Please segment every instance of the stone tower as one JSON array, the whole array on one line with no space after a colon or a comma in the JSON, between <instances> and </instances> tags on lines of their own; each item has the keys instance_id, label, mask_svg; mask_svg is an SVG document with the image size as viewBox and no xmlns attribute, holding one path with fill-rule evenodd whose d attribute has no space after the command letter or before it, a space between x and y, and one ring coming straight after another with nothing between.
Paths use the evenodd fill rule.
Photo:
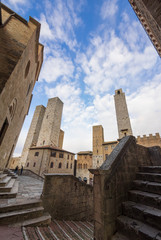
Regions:
<instances>
[{"instance_id":1,"label":"stone tower","mask_svg":"<svg viewBox=\"0 0 161 240\"><path fill-rule=\"evenodd\" d=\"M63 102L57 97L56 97L48 100L47 108L46 109L42 124L39 135L37 143L37 146L48 145L50 145L58 147L59 143L59 139L60 129L62 114L63 106Z\"/></svg>"},{"instance_id":2,"label":"stone tower","mask_svg":"<svg viewBox=\"0 0 161 240\"><path fill-rule=\"evenodd\" d=\"M26 162L29 150L30 147L35 146L36 146L38 140L39 134L41 127L46 108L42 105L36 107L29 130L27 136L22 153L21 160L21 164L24 166Z\"/></svg>"},{"instance_id":3,"label":"stone tower","mask_svg":"<svg viewBox=\"0 0 161 240\"><path fill-rule=\"evenodd\" d=\"M64 131L60 129L59 140L58 148L59 147L61 150L63 147L64 133Z\"/></svg>"},{"instance_id":4,"label":"stone tower","mask_svg":"<svg viewBox=\"0 0 161 240\"><path fill-rule=\"evenodd\" d=\"M120 139L125 136L129 135L133 135L132 132L131 123L130 125L130 120L127 107L125 96L125 93L122 92L122 89L119 89L115 91L114 99L115 101L116 116L117 120L118 130L119 139Z\"/></svg>"},{"instance_id":5,"label":"stone tower","mask_svg":"<svg viewBox=\"0 0 161 240\"><path fill-rule=\"evenodd\" d=\"M93 126L93 168L96 168L102 165L103 163L103 147L104 137L104 133L102 125L97 125L99 126Z\"/></svg>"},{"instance_id":6,"label":"stone tower","mask_svg":"<svg viewBox=\"0 0 161 240\"><path fill-rule=\"evenodd\" d=\"M39 74L43 60L43 46L39 43L40 25L36 20L30 17L28 22L6 6L0 3L0 12L1 16L0 25L0 170L3 170L9 166L10 159L13 153L25 118L29 110L32 97L32 92L35 84L38 79Z\"/></svg>"},{"instance_id":7,"label":"stone tower","mask_svg":"<svg viewBox=\"0 0 161 240\"><path fill-rule=\"evenodd\" d=\"M129 0L129 1L139 20L143 26L148 35L157 51L160 57L161 57L161 1L159 0L135 0Z\"/></svg>"}]
</instances>

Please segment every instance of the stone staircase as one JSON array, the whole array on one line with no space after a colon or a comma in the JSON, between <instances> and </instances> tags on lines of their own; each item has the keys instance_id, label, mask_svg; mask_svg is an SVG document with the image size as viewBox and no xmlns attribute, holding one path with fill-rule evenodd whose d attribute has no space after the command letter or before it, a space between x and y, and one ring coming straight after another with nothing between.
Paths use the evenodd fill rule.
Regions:
<instances>
[{"instance_id":1,"label":"stone staircase","mask_svg":"<svg viewBox=\"0 0 161 240\"><path fill-rule=\"evenodd\" d=\"M133 190L129 191L129 201L122 203L122 211L123 215L122 215L117 218L117 228L118 232L113 236L112 240L161 240L161 167L154 166L152 167L140 167L140 171L136 175L136 179L133 183Z\"/></svg>"},{"instance_id":2,"label":"stone staircase","mask_svg":"<svg viewBox=\"0 0 161 240\"><path fill-rule=\"evenodd\" d=\"M12 172L10 170L8 174L7 174L5 170L5 173L1 173L0 176L0 225L24 226L36 226L47 225L51 222L51 218L49 214L48 213L44 213L44 209L42 205L42 201L39 199L36 200L24 199L20 201L16 198L18 193L19 181L17 180L17 176Z\"/></svg>"}]
</instances>

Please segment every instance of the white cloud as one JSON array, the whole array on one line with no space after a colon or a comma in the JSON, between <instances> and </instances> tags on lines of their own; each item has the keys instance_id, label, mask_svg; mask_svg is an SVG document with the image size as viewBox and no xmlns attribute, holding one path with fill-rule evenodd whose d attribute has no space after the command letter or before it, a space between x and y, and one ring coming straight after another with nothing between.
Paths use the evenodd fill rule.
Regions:
<instances>
[{"instance_id":1,"label":"white cloud","mask_svg":"<svg viewBox=\"0 0 161 240\"><path fill-rule=\"evenodd\" d=\"M118 10L117 0L109 0L107 1L108 0L104 1L104 2L101 8L101 16L103 20L113 17L117 12Z\"/></svg>"},{"instance_id":2,"label":"white cloud","mask_svg":"<svg viewBox=\"0 0 161 240\"><path fill-rule=\"evenodd\" d=\"M160 132L161 134L161 127L160 123L161 115L161 110L160 106L161 100L161 72L160 74L156 74L153 78L154 79L149 79L146 83L134 93L130 95L127 99L129 107L129 111L131 116L133 131L134 136L153 133Z\"/></svg>"},{"instance_id":3,"label":"white cloud","mask_svg":"<svg viewBox=\"0 0 161 240\"><path fill-rule=\"evenodd\" d=\"M40 79L42 80L42 79L49 83L52 82L56 81L59 77L65 77L70 78L73 76L74 66L72 62L69 58L65 57L64 58L58 57L54 57L51 56L47 57L45 62L44 63L41 73Z\"/></svg>"}]
</instances>

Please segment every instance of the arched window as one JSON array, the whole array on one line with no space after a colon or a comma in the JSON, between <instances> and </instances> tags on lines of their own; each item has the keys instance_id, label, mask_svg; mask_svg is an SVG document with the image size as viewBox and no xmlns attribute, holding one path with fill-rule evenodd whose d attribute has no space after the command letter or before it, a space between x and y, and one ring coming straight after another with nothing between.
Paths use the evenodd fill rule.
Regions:
<instances>
[{"instance_id":1,"label":"arched window","mask_svg":"<svg viewBox=\"0 0 161 240\"><path fill-rule=\"evenodd\" d=\"M85 177L84 176L83 181L87 183L87 178Z\"/></svg>"},{"instance_id":2,"label":"arched window","mask_svg":"<svg viewBox=\"0 0 161 240\"><path fill-rule=\"evenodd\" d=\"M50 168L53 168L53 162L50 163Z\"/></svg>"},{"instance_id":3,"label":"arched window","mask_svg":"<svg viewBox=\"0 0 161 240\"><path fill-rule=\"evenodd\" d=\"M34 161L33 167L37 166L36 165L36 163Z\"/></svg>"},{"instance_id":4,"label":"arched window","mask_svg":"<svg viewBox=\"0 0 161 240\"><path fill-rule=\"evenodd\" d=\"M27 167L29 167L29 161L27 164Z\"/></svg>"},{"instance_id":5,"label":"arched window","mask_svg":"<svg viewBox=\"0 0 161 240\"><path fill-rule=\"evenodd\" d=\"M78 177L79 181L82 181L81 177Z\"/></svg>"},{"instance_id":6,"label":"arched window","mask_svg":"<svg viewBox=\"0 0 161 240\"><path fill-rule=\"evenodd\" d=\"M58 166L58 168L62 168L62 163L60 162Z\"/></svg>"}]
</instances>

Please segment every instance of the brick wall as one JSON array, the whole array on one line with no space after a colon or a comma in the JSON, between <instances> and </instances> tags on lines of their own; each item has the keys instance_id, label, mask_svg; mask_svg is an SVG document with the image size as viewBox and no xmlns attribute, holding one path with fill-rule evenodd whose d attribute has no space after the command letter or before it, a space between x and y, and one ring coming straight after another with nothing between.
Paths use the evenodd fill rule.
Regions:
<instances>
[{"instance_id":1,"label":"brick wall","mask_svg":"<svg viewBox=\"0 0 161 240\"><path fill-rule=\"evenodd\" d=\"M43 203L43 205L45 209L45 211L49 212L52 217L53 218L67 220L86 220L90 221L93 220L93 187L83 182L81 182L75 177L70 175L52 174L46 174L45 179L42 197Z\"/></svg>"}]
</instances>

